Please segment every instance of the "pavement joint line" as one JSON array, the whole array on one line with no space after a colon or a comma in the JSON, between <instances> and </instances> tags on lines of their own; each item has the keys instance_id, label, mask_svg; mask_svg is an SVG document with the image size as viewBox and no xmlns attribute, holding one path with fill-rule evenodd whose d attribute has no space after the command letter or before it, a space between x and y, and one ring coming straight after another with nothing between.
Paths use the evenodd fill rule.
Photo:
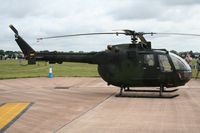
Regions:
<instances>
[{"instance_id":1,"label":"pavement joint line","mask_svg":"<svg viewBox=\"0 0 200 133\"><path fill-rule=\"evenodd\" d=\"M26 109L24 109L18 114L8 123L2 128L0 129L0 133L2 133L8 129L14 122L20 118L20 116L24 114L24 113L35 103L31 102L24 108ZM3 103L3 105L5 104L7 103ZM0 107L1 107L1 106L0 105Z\"/></svg>"},{"instance_id":2,"label":"pavement joint line","mask_svg":"<svg viewBox=\"0 0 200 133\"><path fill-rule=\"evenodd\" d=\"M70 121L59 128L52 132L54 133L58 132L60 130L64 127L68 125L74 121L78 119L82 116L93 110L106 101L115 94L117 93L115 92L111 94L107 97L98 103L93 107L92 107L79 115Z\"/></svg>"},{"instance_id":3,"label":"pavement joint line","mask_svg":"<svg viewBox=\"0 0 200 133\"><path fill-rule=\"evenodd\" d=\"M1 103L3 104L0 104L0 107L4 105L5 105L5 103Z\"/></svg>"}]
</instances>

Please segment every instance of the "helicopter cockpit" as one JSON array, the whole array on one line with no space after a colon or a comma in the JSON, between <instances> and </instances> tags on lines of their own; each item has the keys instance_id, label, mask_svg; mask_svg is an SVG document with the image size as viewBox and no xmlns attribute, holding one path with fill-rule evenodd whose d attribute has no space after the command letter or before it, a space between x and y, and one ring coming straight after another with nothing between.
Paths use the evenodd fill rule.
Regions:
<instances>
[{"instance_id":1,"label":"helicopter cockpit","mask_svg":"<svg viewBox=\"0 0 200 133\"><path fill-rule=\"evenodd\" d=\"M144 72L145 77L143 81L149 85L153 83L154 80L155 82L154 83L162 81L165 86L169 87L173 87L179 85L183 85L188 81L191 79L191 75L192 75L190 66L189 66L185 60L178 56L165 50L154 50L154 52L152 53L148 53L151 51L145 52L141 52L141 50L139 56L140 54L143 63L141 65L141 72Z\"/></svg>"}]
</instances>

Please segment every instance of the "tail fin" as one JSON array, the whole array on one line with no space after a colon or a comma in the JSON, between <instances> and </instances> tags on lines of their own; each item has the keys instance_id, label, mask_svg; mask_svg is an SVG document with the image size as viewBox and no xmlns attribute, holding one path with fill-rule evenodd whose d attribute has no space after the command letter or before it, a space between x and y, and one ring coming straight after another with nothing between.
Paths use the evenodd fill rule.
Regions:
<instances>
[{"instance_id":1,"label":"tail fin","mask_svg":"<svg viewBox=\"0 0 200 133\"><path fill-rule=\"evenodd\" d=\"M9 26L11 29L15 34L15 40L19 46L23 53L26 59L30 59L32 55L33 57L35 53L35 52L33 48L31 47L30 46L21 36L19 36L18 32L13 25L9 25Z\"/></svg>"}]
</instances>

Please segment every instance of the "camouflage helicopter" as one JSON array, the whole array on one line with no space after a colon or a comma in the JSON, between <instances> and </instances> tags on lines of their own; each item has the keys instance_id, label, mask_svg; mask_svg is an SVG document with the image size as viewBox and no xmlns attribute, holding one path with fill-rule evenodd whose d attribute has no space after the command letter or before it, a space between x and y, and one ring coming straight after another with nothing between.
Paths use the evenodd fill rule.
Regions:
<instances>
[{"instance_id":1,"label":"camouflage helicopter","mask_svg":"<svg viewBox=\"0 0 200 133\"><path fill-rule=\"evenodd\" d=\"M77 34L59 36L55 36L42 38L38 38L38 40L55 38L66 37L81 36L90 35L113 34L118 35L122 34L131 37L131 43L125 44L112 45L108 45L105 51L85 53L70 53L48 52L37 52L19 35L17 30L15 29L13 25L8 26L12 29L15 34L15 40L19 46L23 53L29 64L34 64L38 61L48 61L51 65L52 63L73 62L78 62L94 64L98 64L98 72L102 79L109 85L113 85L121 88L118 96L124 96L123 93L125 91L138 91L133 89L130 89L130 87L159 87L159 91L153 90L137 90L140 91L159 92L157 97L164 97L163 92L173 92L179 89L170 90L166 90L166 88L181 86L186 84L191 78L192 73L189 65L180 57L170 52L165 49L151 49L151 42L147 41L143 36L148 34L152 35L156 34L179 35L200 36L200 35L196 34L172 33L154 33L136 32L132 30L125 30L118 32L93 33Z\"/></svg>"}]
</instances>

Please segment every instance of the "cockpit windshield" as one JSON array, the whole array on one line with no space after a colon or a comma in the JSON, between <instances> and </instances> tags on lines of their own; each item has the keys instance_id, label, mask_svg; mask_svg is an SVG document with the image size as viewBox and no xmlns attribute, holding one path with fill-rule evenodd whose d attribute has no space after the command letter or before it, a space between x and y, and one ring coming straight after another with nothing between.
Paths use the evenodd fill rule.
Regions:
<instances>
[{"instance_id":1,"label":"cockpit windshield","mask_svg":"<svg viewBox=\"0 0 200 133\"><path fill-rule=\"evenodd\" d=\"M189 65L185 60L178 56L172 53L169 54L171 58L176 70L180 70L191 71L191 69Z\"/></svg>"}]
</instances>

